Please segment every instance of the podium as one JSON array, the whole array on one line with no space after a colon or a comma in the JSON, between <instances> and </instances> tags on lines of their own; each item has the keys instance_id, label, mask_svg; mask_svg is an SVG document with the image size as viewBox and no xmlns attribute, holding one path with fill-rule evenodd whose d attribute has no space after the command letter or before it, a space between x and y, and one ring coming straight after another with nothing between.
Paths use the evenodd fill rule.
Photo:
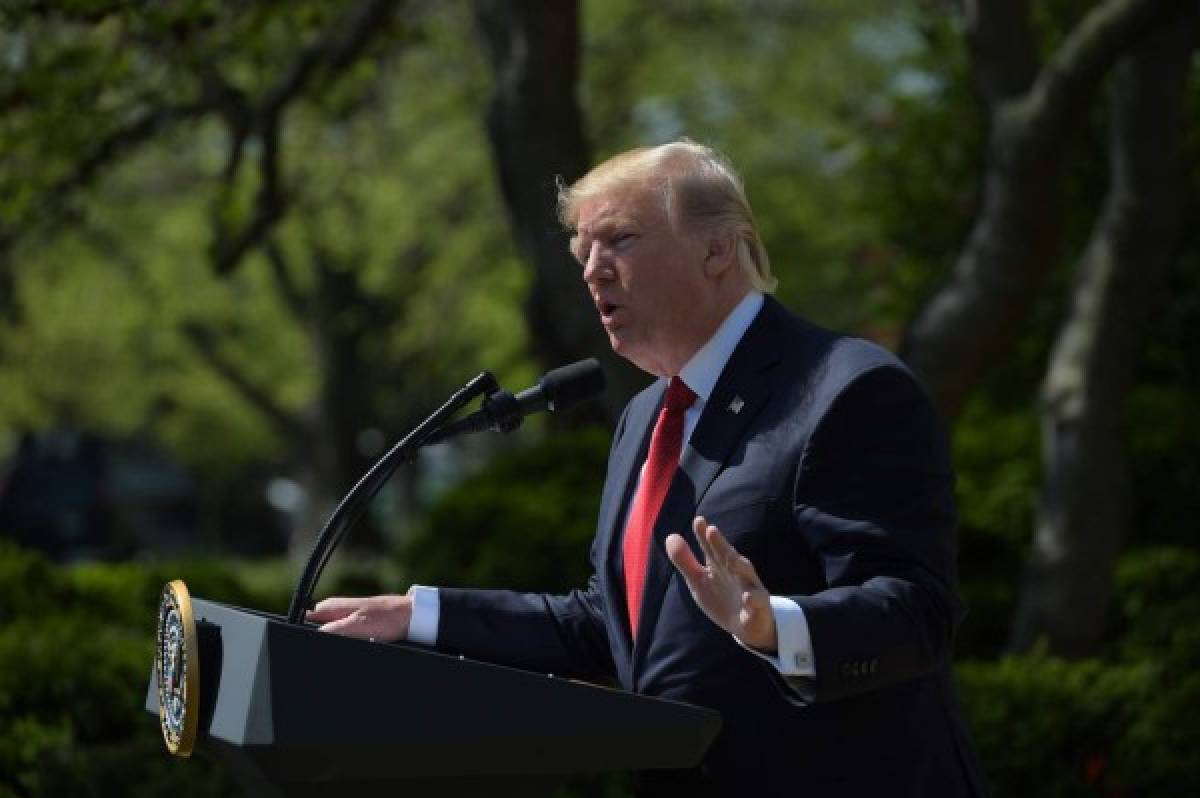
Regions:
<instances>
[{"instance_id":1,"label":"podium","mask_svg":"<svg viewBox=\"0 0 1200 798\"><path fill-rule=\"evenodd\" d=\"M414 645L373 643L329 634L275 616L196 598L192 601L198 647L198 746L224 765L252 796L490 795L530 796L550 793L568 774L593 771L687 768L696 765L721 726L720 714L709 709L443 654ZM145 709L158 715L158 676L152 673Z\"/></svg>"}]
</instances>

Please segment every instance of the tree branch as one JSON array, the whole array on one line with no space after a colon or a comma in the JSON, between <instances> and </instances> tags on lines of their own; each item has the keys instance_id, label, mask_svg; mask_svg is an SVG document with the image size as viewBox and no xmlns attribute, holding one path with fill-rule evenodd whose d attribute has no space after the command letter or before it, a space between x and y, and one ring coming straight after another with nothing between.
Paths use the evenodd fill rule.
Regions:
<instances>
[{"instance_id":1,"label":"tree branch","mask_svg":"<svg viewBox=\"0 0 1200 798\"><path fill-rule=\"evenodd\" d=\"M130 124L109 133L75 164L68 174L51 184L45 191L36 206L37 210L27 215L27 219L33 216L55 216L70 193L91 183L102 169L113 164L122 156L148 141L170 125L189 118L198 117L209 109L203 102L178 106L168 106L151 110ZM24 223L14 226L22 227Z\"/></svg>"},{"instance_id":2,"label":"tree branch","mask_svg":"<svg viewBox=\"0 0 1200 798\"><path fill-rule=\"evenodd\" d=\"M1029 95L1031 134L1035 137L1056 135L1063 118L1070 118L1080 103L1093 89L1109 68L1158 22L1169 17L1176 17L1194 4L1195 0L1108 0L1089 11L1065 39L1040 72Z\"/></svg>"},{"instance_id":3,"label":"tree branch","mask_svg":"<svg viewBox=\"0 0 1200 798\"><path fill-rule=\"evenodd\" d=\"M300 324L306 324L311 317L309 300L303 294L295 282L292 269L277 240L269 238L262 248L278 291L290 313Z\"/></svg>"},{"instance_id":4,"label":"tree branch","mask_svg":"<svg viewBox=\"0 0 1200 798\"><path fill-rule=\"evenodd\" d=\"M295 97L301 93L322 67L327 74L336 74L354 62L373 38L385 29L387 20L396 7L395 0L364 0L348 13L339 24L330 29L325 35L304 49L271 89L266 91L259 106L259 113L265 117L276 115Z\"/></svg>"},{"instance_id":5,"label":"tree branch","mask_svg":"<svg viewBox=\"0 0 1200 798\"><path fill-rule=\"evenodd\" d=\"M258 160L260 179L251 219L232 234L226 231L220 208L216 209L214 221L214 237L212 248L214 268L219 276L227 276L241 261L247 252L267 236L285 211L286 201L280 188L279 169L279 142L278 115L263 121L261 130L261 150ZM231 142L231 146L241 148L241 142Z\"/></svg>"},{"instance_id":6,"label":"tree branch","mask_svg":"<svg viewBox=\"0 0 1200 798\"><path fill-rule=\"evenodd\" d=\"M253 124L252 114L245 93L225 79L215 65L208 64L203 67L202 80L205 96L223 118L230 140L230 148L222 174L222 180L228 184L234 180L240 168L245 148L245 143L250 134Z\"/></svg>"},{"instance_id":7,"label":"tree branch","mask_svg":"<svg viewBox=\"0 0 1200 798\"><path fill-rule=\"evenodd\" d=\"M1060 238L1059 226L1061 174L1071 130L1107 68L1143 35L1150 23L1176 17L1196 0L1109 0L1086 15L1038 75L1028 93L997 105L992 111L981 207L947 284L926 304L907 332L902 348L903 356L922 377L943 414L953 421L982 374L1015 337L1011 333L1027 318L1039 285L1056 260Z\"/></svg>"},{"instance_id":8,"label":"tree branch","mask_svg":"<svg viewBox=\"0 0 1200 798\"><path fill-rule=\"evenodd\" d=\"M222 352L219 344L220 334L209 325L196 321L183 323L182 330L185 336L214 371L227 381L248 403L260 411L276 427L280 434L294 441L310 441L312 437L311 431L296 414L291 413L278 404L264 388L256 383L243 369Z\"/></svg>"},{"instance_id":9,"label":"tree branch","mask_svg":"<svg viewBox=\"0 0 1200 798\"><path fill-rule=\"evenodd\" d=\"M1039 63L1037 48L1029 20L1029 0L968 0L964 4L966 35L975 66L974 70L977 84L988 106L993 109L1008 99L1024 94L1037 76Z\"/></svg>"},{"instance_id":10,"label":"tree branch","mask_svg":"<svg viewBox=\"0 0 1200 798\"><path fill-rule=\"evenodd\" d=\"M287 203L280 172L280 137L286 108L322 71L327 76L338 73L354 62L373 38L386 28L386 22L396 5L394 0L363 0L321 37L304 49L256 103L249 104L249 125L242 125L240 114L231 124L231 153L225 173L226 182L234 179L244 140L257 131L261 141L261 153L258 160L260 180L251 218L237 231L227 231L219 215L215 219L214 241L211 248L214 270L223 277L234 270L248 252L268 236L285 211Z\"/></svg>"}]
</instances>

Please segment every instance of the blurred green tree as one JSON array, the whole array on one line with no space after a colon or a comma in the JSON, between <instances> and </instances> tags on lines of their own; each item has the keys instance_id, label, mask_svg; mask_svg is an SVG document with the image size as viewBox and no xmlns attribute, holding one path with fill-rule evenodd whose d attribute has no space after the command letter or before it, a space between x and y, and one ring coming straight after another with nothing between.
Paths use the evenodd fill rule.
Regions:
<instances>
[{"instance_id":1,"label":"blurred green tree","mask_svg":"<svg viewBox=\"0 0 1200 798\"><path fill-rule=\"evenodd\" d=\"M482 363L522 378L529 373L518 300L528 282L500 223L496 195L479 175L486 172L486 145L473 116L485 92L483 61L462 33L471 22L462 9L361 1L351 5L303 3L286 7L83 5L54 9L27 3L6 11L8 69L0 93L11 99L0 133L5 158L0 173L0 306L4 426L18 429L70 423L119 432L147 432L170 444L179 457L218 476L248 461L271 460L288 466L310 490L309 510L299 528L310 533L386 442L410 426ZM292 544L302 554L310 541L302 534Z\"/></svg>"},{"instance_id":2,"label":"blurred green tree","mask_svg":"<svg viewBox=\"0 0 1200 798\"><path fill-rule=\"evenodd\" d=\"M1111 1L1085 9L1074 3L1053 4L1037 19L1027 3L978 3L965 6L963 20L987 133L978 204L948 280L921 306L907 332L900 351L925 379L939 405L952 421L995 361L1011 351L1019 330L1045 295L1043 287L1067 250L1063 186L1073 170L1073 143L1095 123L1088 119L1104 106L1098 92L1104 78L1116 68L1110 102L1107 197L1096 219L1069 294L1068 307L1042 382L1043 482L1034 549L1022 590L1010 644L1022 651L1044 638L1053 652L1075 656L1095 652L1104 638L1117 554L1132 518L1123 422L1158 285L1180 253L1181 175L1185 173L1185 97L1197 22L1194 4Z\"/></svg>"},{"instance_id":3,"label":"blurred green tree","mask_svg":"<svg viewBox=\"0 0 1200 798\"><path fill-rule=\"evenodd\" d=\"M629 398L647 382L646 377L610 349L569 248L567 236L557 218L557 185L577 180L592 161L585 135L585 121L577 97L581 54L579 0L546 3L534 1L475 0L476 29L492 70L493 86L485 117L497 181L506 204L513 237L525 255L532 277L526 302L526 315L533 353L549 368L588 354L598 358L608 378L603 402L604 420L614 423Z\"/></svg>"}]
</instances>

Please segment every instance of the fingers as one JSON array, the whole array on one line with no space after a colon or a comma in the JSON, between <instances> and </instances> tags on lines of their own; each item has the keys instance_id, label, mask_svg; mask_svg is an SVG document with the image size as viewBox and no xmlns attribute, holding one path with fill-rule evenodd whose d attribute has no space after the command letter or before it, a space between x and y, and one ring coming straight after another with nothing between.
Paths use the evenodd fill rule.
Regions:
<instances>
[{"instance_id":1,"label":"fingers","mask_svg":"<svg viewBox=\"0 0 1200 798\"><path fill-rule=\"evenodd\" d=\"M667 537L665 544L668 557L689 584L693 584L704 578L706 574L706 569L696 558L691 549L680 534L672 534Z\"/></svg>"},{"instance_id":2,"label":"fingers","mask_svg":"<svg viewBox=\"0 0 1200 798\"><path fill-rule=\"evenodd\" d=\"M345 636L366 639L373 637L372 636L360 617L354 614L326 623L320 627L320 631L334 633Z\"/></svg>"},{"instance_id":3,"label":"fingers","mask_svg":"<svg viewBox=\"0 0 1200 798\"><path fill-rule=\"evenodd\" d=\"M737 552L726 540L716 525L709 524L703 516L697 516L693 522L693 530L700 545L705 554L708 565L716 564L734 571L734 564L738 556Z\"/></svg>"},{"instance_id":4,"label":"fingers","mask_svg":"<svg viewBox=\"0 0 1200 798\"><path fill-rule=\"evenodd\" d=\"M315 623L324 623L341 619L350 615L362 606L366 600L362 597L331 597L318 602L313 609L306 612L306 620Z\"/></svg>"},{"instance_id":5,"label":"fingers","mask_svg":"<svg viewBox=\"0 0 1200 798\"><path fill-rule=\"evenodd\" d=\"M756 587L762 588L762 583L751 561L739 553L727 540L716 526L705 523L704 538L706 542L706 551L711 551L710 561L714 560L719 566L732 573ZM703 520L697 517L697 521Z\"/></svg>"},{"instance_id":6,"label":"fingers","mask_svg":"<svg viewBox=\"0 0 1200 798\"><path fill-rule=\"evenodd\" d=\"M740 556L736 550L731 546L715 525L708 524L705 537L716 558L723 565L732 570Z\"/></svg>"},{"instance_id":7,"label":"fingers","mask_svg":"<svg viewBox=\"0 0 1200 798\"><path fill-rule=\"evenodd\" d=\"M755 593L763 591L763 584L750 560L739 553L727 540L716 525L710 524L703 516L696 516L693 521L693 531L704 558L704 564L698 561L684 539L678 533L667 536L667 555L690 583L705 576L719 576L734 577L741 583L754 589Z\"/></svg>"},{"instance_id":8,"label":"fingers","mask_svg":"<svg viewBox=\"0 0 1200 798\"><path fill-rule=\"evenodd\" d=\"M386 641L398 640L406 637L412 613L412 600L410 596L396 595L378 595L380 596L345 598L337 597L323 600L307 614L308 620L320 624L319 631L336 633L345 636L371 640Z\"/></svg>"},{"instance_id":9,"label":"fingers","mask_svg":"<svg viewBox=\"0 0 1200 798\"><path fill-rule=\"evenodd\" d=\"M706 539L707 521L702 517L698 516L693 519L693 533L700 547L705 559L705 564L709 565L712 563L714 556Z\"/></svg>"}]
</instances>

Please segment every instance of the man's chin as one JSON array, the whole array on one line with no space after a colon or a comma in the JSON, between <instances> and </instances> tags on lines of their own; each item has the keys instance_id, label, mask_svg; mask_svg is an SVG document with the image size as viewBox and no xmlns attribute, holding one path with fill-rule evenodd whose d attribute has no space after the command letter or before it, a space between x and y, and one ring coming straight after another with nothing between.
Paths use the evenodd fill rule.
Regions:
<instances>
[{"instance_id":1,"label":"man's chin","mask_svg":"<svg viewBox=\"0 0 1200 798\"><path fill-rule=\"evenodd\" d=\"M654 376L662 376L661 369L657 368L657 361L645 350L634 345L626 338L610 332L609 337L610 345L614 352L642 371Z\"/></svg>"},{"instance_id":2,"label":"man's chin","mask_svg":"<svg viewBox=\"0 0 1200 798\"><path fill-rule=\"evenodd\" d=\"M609 340L610 346L615 353L623 357L629 358L628 352L629 346L628 340L616 329L605 328L605 331Z\"/></svg>"}]
</instances>

